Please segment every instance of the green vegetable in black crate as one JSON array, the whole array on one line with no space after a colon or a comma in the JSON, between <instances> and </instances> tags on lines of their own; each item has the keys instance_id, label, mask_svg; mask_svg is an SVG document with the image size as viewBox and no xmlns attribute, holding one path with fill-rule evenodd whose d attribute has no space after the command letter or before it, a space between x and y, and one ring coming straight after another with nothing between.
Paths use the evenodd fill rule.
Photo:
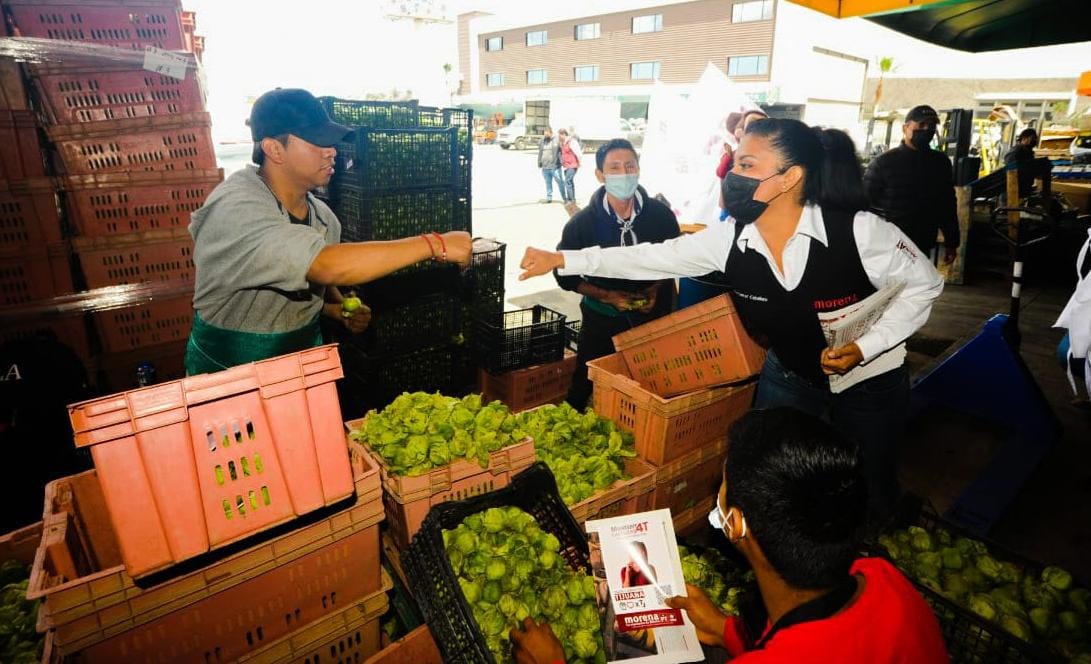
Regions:
<instances>
[{"instance_id":1,"label":"green vegetable in black crate","mask_svg":"<svg viewBox=\"0 0 1091 664\"><path fill-rule=\"evenodd\" d=\"M30 571L18 561L5 561L0 567L0 661L4 664L27 664L36 663L41 660L43 640L35 630L39 601L27 601L26 594Z\"/></svg>"},{"instance_id":2,"label":"green vegetable in black crate","mask_svg":"<svg viewBox=\"0 0 1091 664\"><path fill-rule=\"evenodd\" d=\"M754 581L754 575L752 571L741 572L738 568L718 551L714 549L707 549L699 554L680 544L678 548L685 582L699 587L715 605L719 607L728 615L739 616L738 604L742 595L746 592L744 586Z\"/></svg>"},{"instance_id":3,"label":"green vegetable in black crate","mask_svg":"<svg viewBox=\"0 0 1091 664\"><path fill-rule=\"evenodd\" d=\"M522 439L513 435L517 420L500 401L482 405L480 394L472 394L460 399L439 394L418 392L402 394L380 412L369 411L363 428L350 432L350 437L366 445L379 454L395 475L418 476L460 459L476 460L484 469L488 466L490 454Z\"/></svg>"},{"instance_id":4,"label":"green vegetable in black crate","mask_svg":"<svg viewBox=\"0 0 1091 664\"><path fill-rule=\"evenodd\" d=\"M596 414L589 408L582 414L567 403L557 405L547 405L518 414L516 427L512 434L518 437L529 436L534 440L536 456L547 464L557 479L559 492L565 503L570 506L612 486L617 480L627 478L624 472L624 459L636 456L632 434L620 429L611 421Z\"/></svg>"},{"instance_id":5,"label":"green vegetable in black crate","mask_svg":"<svg viewBox=\"0 0 1091 664\"><path fill-rule=\"evenodd\" d=\"M605 662L599 615L595 599L595 585L592 577L568 568L560 551L560 542L556 536L541 529L533 516L516 507L498 507L471 515L455 528L443 532L444 546L465 598L490 650L499 663L511 662L510 631L529 617L537 621L546 620L564 647L567 662Z\"/></svg>"},{"instance_id":6,"label":"green vegetable in black crate","mask_svg":"<svg viewBox=\"0 0 1091 664\"><path fill-rule=\"evenodd\" d=\"M942 527L932 532L913 525L907 529L881 536L878 541L898 567L921 584L987 620L992 621L1016 637L1029 642L1047 642L1066 657L1091 663L1091 591L1074 586L1071 574L1058 567L1047 567L1037 574L1014 563L995 558L983 542L963 536L954 536Z\"/></svg>"}]
</instances>

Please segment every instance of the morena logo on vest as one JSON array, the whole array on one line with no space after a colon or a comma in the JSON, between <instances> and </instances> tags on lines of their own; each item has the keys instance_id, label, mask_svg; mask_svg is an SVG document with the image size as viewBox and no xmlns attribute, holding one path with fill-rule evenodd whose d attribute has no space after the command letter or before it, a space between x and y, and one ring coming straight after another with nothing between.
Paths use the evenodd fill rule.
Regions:
<instances>
[{"instance_id":1,"label":"morena logo on vest","mask_svg":"<svg viewBox=\"0 0 1091 664\"><path fill-rule=\"evenodd\" d=\"M835 310L858 302L860 298L858 294L851 294L843 297L828 299L820 299L814 301L814 307L815 311L822 312Z\"/></svg>"}]
</instances>

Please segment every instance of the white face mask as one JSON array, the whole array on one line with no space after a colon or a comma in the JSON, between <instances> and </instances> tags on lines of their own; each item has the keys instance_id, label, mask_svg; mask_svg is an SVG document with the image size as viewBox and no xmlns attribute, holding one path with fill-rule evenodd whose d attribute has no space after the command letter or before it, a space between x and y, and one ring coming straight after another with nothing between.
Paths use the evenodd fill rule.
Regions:
<instances>
[{"instance_id":1,"label":"white face mask","mask_svg":"<svg viewBox=\"0 0 1091 664\"><path fill-rule=\"evenodd\" d=\"M731 513L736 509L730 507L726 514L722 512L717 502L708 515L708 520L711 525L718 530L724 531L730 541L735 542L734 535L731 529L731 525L729 521ZM742 532L739 539L747 537L748 528L744 517L742 521Z\"/></svg>"}]
</instances>

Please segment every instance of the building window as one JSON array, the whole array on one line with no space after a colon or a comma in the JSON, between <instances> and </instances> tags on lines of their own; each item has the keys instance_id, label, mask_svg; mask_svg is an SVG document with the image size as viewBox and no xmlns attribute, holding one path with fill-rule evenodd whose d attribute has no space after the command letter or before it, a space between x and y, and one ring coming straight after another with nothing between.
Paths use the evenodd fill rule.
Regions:
<instances>
[{"instance_id":1,"label":"building window","mask_svg":"<svg viewBox=\"0 0 1091 664\"><path fill-rule=\"evenodd\" d=\"M486 39L485 43L486 51L492 52L493 51L501 51L503 48L503 37L494 37Z\"/></svg>"},{"instance_id":2,"label":"building window","mask_svg":"<svg viewBox=\"0 0 1091 664\"><path fill-rule=\"evenodd\" d=\"M662 31L662 14L649 15L634 17L632 21L632 30L633 34L656 32Z\"/></svg>"},{"instance_id":3,"label":"building window","mask_svg":"<svg viewBox=\"0 0 1091 664\"><path fill-rule=\"evenodd\" d=\"M547 32L548 31L543 30L539 31L526 32L526 46L541 46L546 44L548 39Z\"/></svg>"},{"instance_id":4,"label":"building window","mask_svg":"<svg viewBox=\"0 0 1091 664\"><path fill-rule=\"evenodd\" d=\"M660 76L660 62L657 61L653 62L639 62L631 64L631 79L638 80L657 80Z\"/></svg>"},{"instance_id":5,"label":"building window","mask_svg":"<svg viewBox=\"0 0 1091 664\"><path fill-rule=\"evenodd\" d=\"M544 84L548 82L548 77L547 70L542 69L527 70L527 83L532 85L539 84Z\"/></svg>"},{"instance_id":6,"label":"building window","mask_svg":"<svg viewBox=\"0 0 1091 664\"><path fill-rule=\"evenodd\" d=\"M744 2L736 2L732 8L732 22L737 23L764 20L773 18L773 10L774 0L749 0Z\"/></svg>"},{"instance_id":7,"label":"building window","mask_svg":"<svg viewBox=\"0 0 1091 664\"><path fill-rule=\"evenodd\" d=\"M576 82L593 82L599 80L599 65L587 65L585 66L578 66L574 68L574 78Z\"/></svg>"},{"instance_id":8,"label":"building window","mask_svg":"<svg viewBox=\"0 0 1091 664\"><path fill-rule=\"evenodd\" d=\"M490 73L486 75L486 85L490 87L504 86L504 73Z\"/></svg>"},{"instance_id":9,"label":"building window","mask_svg":"<svg viewBox=\"0 0 1091 664\"><path fill-rule=\"evenodd\" d=\"M728 72L729 76L747 76L764 75L768 73L768 55L756 55L754 56L738 56L728 58Z\"/></svg>"},{"instance_id":10,"label":"building window","mask_svg":"<svg viewBox=\"0 0 1091 664\"><path fill-rule=\"evenodd\" d=\"M580 24L575 26L575 40L586 40L600 38L600 23L589 23L587 24Z\"/></svg>"}]
</instances>

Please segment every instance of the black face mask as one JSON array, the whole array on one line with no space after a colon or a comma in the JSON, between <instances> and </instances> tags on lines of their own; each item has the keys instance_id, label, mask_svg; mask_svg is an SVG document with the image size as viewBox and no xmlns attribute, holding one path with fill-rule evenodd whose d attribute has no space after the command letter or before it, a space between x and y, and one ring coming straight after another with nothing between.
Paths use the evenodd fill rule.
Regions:
<instances>
[{"instance_id":1,"label":"black face mask","mask_svg":"<svg viewBox=\"0 0 1091 664\"><path fill-rule=\"evenodd\" d=\"M744 225L754 222L766 210L768 206L780 193L768 202L755 200L753 196L760 184L773 177L783 174L784 171L779 171L763 179L743 176L731 171L722 179L722 191L725 208L738 225Z\"/></svg>"},{"instance_id":2,"label":"black face mask","mask_svg":"<svg viewBox=\"0 0 1091 664\"><path fill-rule=\"evenodd\" d=\"M931 142L936 135L936 131L933 129L920 129L912 131L911 144L917 149L922 150L930 149Z\"/></svg>"}]
</instances>

